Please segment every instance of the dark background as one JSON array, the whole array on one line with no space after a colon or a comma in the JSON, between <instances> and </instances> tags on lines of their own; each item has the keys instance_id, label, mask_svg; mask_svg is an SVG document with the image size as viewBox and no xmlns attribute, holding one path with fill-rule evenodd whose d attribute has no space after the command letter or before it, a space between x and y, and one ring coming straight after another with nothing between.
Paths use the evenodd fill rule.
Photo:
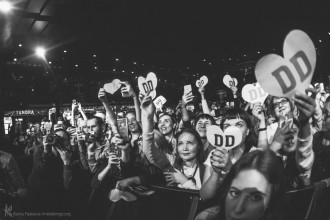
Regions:
<instances>
[{"instance_id":1,"label":"dark background","mask_svg":"<svg viewBox=\"0 0 330 220\"><path fill-rule=\"evenodd\" d=\"M159 79L157 93L164 95L171 103L176 103L181 96L184 84L191 83L194 87L195 81L204 74L210 78L207 88L207 95L210 100L217 100L214 90L226 89L222 82L223 75L227 73L239 80L239 89L246 83L255 82L254 67L259 58L268 53L282 54L282 47L285 36L293 29L301 29L311 37L317 49L317 65L313 82L323 81L327 86L329 71L330 13L329 1L315 2L289 1L220 1L216 3L204 1L141 1L99 0L13 0L15 10L9 15L0 14L1 49L0 54L0 104L5 109L25 108L33 104L48 104L55 101L65 105L75 98L84 103L98 103L97 96L98 89L105 83L114 79L129 80L137 88L137 76L146 76L149 71L155 72ZM38 44L47 48L47 63L34 56L34 49ZM111 100L118 102L125 102L131 100L123 99L118 92Z\"/></svg>"}]
</instances>

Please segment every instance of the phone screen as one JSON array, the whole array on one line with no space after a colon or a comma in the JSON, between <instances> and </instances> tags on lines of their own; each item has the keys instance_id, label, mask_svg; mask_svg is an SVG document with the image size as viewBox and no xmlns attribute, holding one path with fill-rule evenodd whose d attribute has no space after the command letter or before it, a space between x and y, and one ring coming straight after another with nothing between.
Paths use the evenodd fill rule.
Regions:
<instances>
[{"instance_id":1,"label":"phone screen","mask_svg":"<svg viewBox=\"0 0 330 220\"><path fill-rule=\"evenodd\" d=\"M128 123L127 118L119 118L121 119L117 119L118 128L118 132L125 142L129 141L128 132Z\"/></svg>"},{"instance_id":2,"label":"phone screen","mask_svg":"<svg viewBox=\"0 0 330 220\"><path fill-rule=\"evenodd\" d=\"M184 88L184 94L187 94L192 91L192 89L191 85L185 85Z\"/></svg>"}]
</instances>

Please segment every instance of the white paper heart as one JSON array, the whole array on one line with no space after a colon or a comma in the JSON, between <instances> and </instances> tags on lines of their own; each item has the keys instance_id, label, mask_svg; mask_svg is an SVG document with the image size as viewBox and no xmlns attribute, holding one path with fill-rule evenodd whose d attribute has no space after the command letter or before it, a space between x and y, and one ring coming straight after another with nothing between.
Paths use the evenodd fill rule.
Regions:
<instances>
[{"instance_id":1,"label":"white paper heart","mask_svg":"<svg viewBox=\"0 0 330 220\"><path fill-rule=\"evenodd\" d=\"M167 100L164 98L166 97L161 96L157 97L154 101L155 107L159 109L163 107L162 106L166 103Z\"/></svg>"},{"instance_id":2,"label":"white paper heart","mask_svg":"<svg viewBox=\"0 0 330 220\"><path fill-rule=\"evenodd\" d=\"M237 82L238 83L236 78L233 79L230 75L226 74L223 78L223 83L229 88L231 88L233 86L237 86Z\"/></svg>"},{"instance_id":3,"label":"white paper heart","mask_svg":"<svg viewBox=\"0 0 330 220\"><path fill-rule=\"evenodd\" d=\"M263 104L268 95L260 86L257 82L256 86L255 86L252 84L246 84L242 89L242 97L246 102L253 103L259 103Z\"/></svg>"},{"instance_id":4,"label":"white paper heart","mask_svg":"<svg viewBox=\"0 0 330 220\"><path fill-rule=\"evenodd\" d=\"M138 85L140 92L144 95L148 93L150 90L150 95L152 98L153 100L156 96L157 80L157 76L152 72L150 72L149 74L148 72L147 78L145 78L141 76L138 79Z\"/></svg>"},{"instance_id":5,"label":"white paper heart","mask_svg":"<svg viewBox=\"0 0 330 220\"><path fill-rule=\"evenodd\" d=\"M107 93L114 94L121 86L120 82L122 82L118 79L114 79L111 83L104 84L104 87L103 87Z\"/></svg>"},{"instance_id":6,"label":"white paper heart","mask_svg":"<svg viewBox=\"0 0 330 220\"><path fill-rule=\"evenodd\" d=\"M241 143L242 139L242 134L239 128L235 127L228 127L225 132L225 134L221 129L221 128L215 125L214 125L207 127L207 139L212 146L217 147L224 147L228 150L229 150L235 147Z\"/></svg>"},{"instance_id":7,"label":"white paper heart","mask_svg":"<svg viewBox=\"0 0 330 220\"><path fill-rule=\"evenodd\" d=\"M260 59L257 64L255 70L255 75L257 80L265 91L274 96L285 97L292 97L296 91L304 92L311 82L314 73L316 62L316 51L313 43L307 34L300 30L293 30L285 38L283 49L284 58L275 54L269 54Z\"/></svg>"},{"instance_id":8,"label":"white paper heart","mask_svg":"<svg viewBox=\"0 0 330 220\"><path fill-rule=\"evenodd\" d=\"M208 82L208 79L204 74L200 79L196 81L196 87L201 88L201 87L205 87L206 86Z\"/></svg>"},{"instance_id":9,"label":"white paper heart","mask_svg":"<svg viewBox=\"0 0 330 220\"><path fill-rule=\"evenodd\" d=\"M120 200L121 199L122 199L129 202L131 201L135 201L137 198L136 196L131 193L130 193L126 191L122 191L117 189L114 189L110 191L109 195L109 199L114 202L116 202Z\"/></svg>"}]
</instances>

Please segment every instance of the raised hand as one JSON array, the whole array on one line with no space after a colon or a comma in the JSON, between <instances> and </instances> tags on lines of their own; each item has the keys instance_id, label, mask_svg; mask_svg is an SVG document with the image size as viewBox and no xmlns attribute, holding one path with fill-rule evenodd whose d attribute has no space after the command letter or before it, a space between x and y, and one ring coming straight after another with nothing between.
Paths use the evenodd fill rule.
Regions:
<instances>
[{"instance_id":1,"label":"raised hand","mask_svg":"<svg viewBox=\"0 0 330 220\"><path fill-rule=\"evenodd\" d=\"M104 88L100 88L98 94L98 99L103 103L108 103L108 101L106 92Z\"/></svg>"},{"instance_id":2,"label":"raised hand","mask_svg":"<svg viewBox=\"0 0 330 220\"><path fill-rule=\"evenodd\" d=\"M298 109L300 114L299 115L299 121L303 123L308 123L310 118L313 116L316 106L315 98L317 93L316 89L308 88L305 93L297 92L294 96L293 98L294 102ZM311 92L312 94L312 96L310 97L306 94L307 92Z\"/></svg>"},{"instance_id":3,"label":"raised hand","mask_svg":"<svg viewBox=\"0 0 330 220\"><path fill-rule=\"evenodd\" d=\"M229 170L232 165L232 163L229 157L229 154L228 150L223 147L217 147L211 152L211 156L210 158L212 167L214 172L221 173L222 171L226 172L229 171Z\"/></svg>"},{"instance_id":4,"label":"raised hand","mask_svg":"<svg viewBox=\"0 0 330 220\"><path fill-rule=\"evenodd\" d=\"M148 94L151 92L148 92L143 98L141 102L141 110L142 114L148 115L151 116L151 115L153 116L155 112L155 106L153 102L152 97Z\"/></svg>"},{"instance_id":5,"label":"raised hand","mask_svg":"<svg viewBox=\"0 0 330 220\"><path fill-rule=\"evenodd\" d=\"M190 102L192 101L194 97L192 93L193 92L190 92L186 94L183 94L182 99L181 105L184 106L185 106Z\"/></svg>"},{"instance_id":6,"label":"raised hand","mask_svg":"<svg viewBox=\"0 0 330 220\"><path fill-rule=\"evenodd\" d=\"M263 109L263 107L259 104L255 104L253 105L252 114L260 120L258 121L264 121L265 119L265 115Z\"/></svg>"},{"instance_id":7,"label":"raised hand","mask_svg":"<svg viewBox=\"0 0 330 220\"><path fill-rule=\"evenodd\" d=\"M106 166L110 167L114 164L115 165L119 165L120 161L120 158L118 157L117 156L115 153L110 153L109 156L108 161L108 165Z\"/></svg>"},{"instance_id":8,"label":"raised hand","mask_svg":"<svg viewBox=\"0 0 330 220\"><path fill-rule=\"evenodd\" d=\"M121 88L121 93L128 93L128 96L131 97L135 97L136 95L136 94L132 87L129 83L130 82L124 81L120 83L120 84L125 86Z\"/></svg>"}]
</instances>

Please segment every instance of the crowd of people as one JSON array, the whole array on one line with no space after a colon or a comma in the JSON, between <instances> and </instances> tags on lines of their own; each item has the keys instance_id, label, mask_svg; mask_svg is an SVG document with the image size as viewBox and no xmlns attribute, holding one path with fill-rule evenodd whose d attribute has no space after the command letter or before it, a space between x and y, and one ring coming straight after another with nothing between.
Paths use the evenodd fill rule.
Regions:
<instances>
[{"instance_id":1,"label":"crowd of people","mask_svg":"<svg viewBox=\"0 0 330 220\"><path fill-rule=\"evenodd\" d=\"M104 219L109 218L109 208L113 202L109 198L113 190L134 192L132 187L141 185L150 190L154 184L171 188L197 190L202 200L196 219L280 219L284 215L283 210L285 191L305 188L330 177L330 102L329 91L309 88L304 92L297 92L292 98L268 96L264 103L247 103L241 98L236 86L232 87L233 99L230 105L210 105L205 96L205 87L199 87L199 94L184 93L177 106L166 103L162 108L156 108L149 93L144 95L135 91L130 83L124 82L121 91L134 101L135 110L118 116L110 104L111 96L103 88L99 90L98 98L106 110L93 115L85 116L80 103L73 102L71 120L61 117L56 120L50 117L39 122L28 125L27 129L18 136L13 136L8 144L15 147L15 153L0 150L0 205L3 215L27 212L37 216L41 213L50 213L42 218ZM137 201L121 201L112 213L111 219L180 219L185 218L183 210L186 204L168 196L161 197L155 192L149 196L138 196ZM229 150L224 146L212 146L207 137L207 129L213 125L219 126L224 132L233 127L239 128L243 140L236 146ZM30 159L22 161L15 159L18 154ZM29 215L9 217L28 219ZM2 140L2 146L6 145L6 141Z\"/></svg>"}]
</instances>

